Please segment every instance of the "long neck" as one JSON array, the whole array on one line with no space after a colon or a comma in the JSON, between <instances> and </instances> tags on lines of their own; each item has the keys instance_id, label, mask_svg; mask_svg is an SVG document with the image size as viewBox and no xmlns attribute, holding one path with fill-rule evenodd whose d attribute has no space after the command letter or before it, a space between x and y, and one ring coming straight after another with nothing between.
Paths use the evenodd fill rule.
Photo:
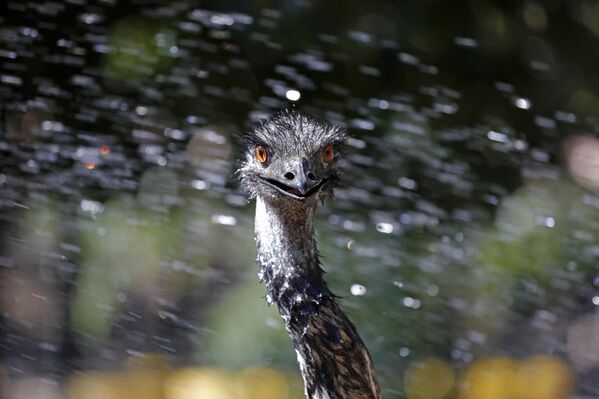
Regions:
<instances>
[{"instance_id":1,"label":"long neck","mask_svg":"<svg viewBox=\"0 0 599 399\"><path fill-rule=\"evenodd\" d=\"M334 295L329 291L322 277L314 236L314 220L316 205L308 206L298 203L283 203L258 197L256 208L255 235L258 252L258 262L261 266L260 276L267 286L267 298L270 303L276 303L293 343L304 381L306 396L310 399L372 399L381 397L370 356L355 328L336 303Z\"/></svg>"},{"instance_id":2,"label":"long neck","mask_svg":"<svg viewBox=\"0 0 599 399\"><path fill-rule=\"evenodd\" d=\"M261 266L261 277L267 285L269 303L275 302L280 305L292 305L288 301L292 302L305 299L306 296L317 297L326 294L330 294L323 280L314 235L314 228L315 204L309 205L298 203L281 203L274 200L258 197L256 206L255 234L258 253L258 262Z\"/></svg>"}]
</instances>

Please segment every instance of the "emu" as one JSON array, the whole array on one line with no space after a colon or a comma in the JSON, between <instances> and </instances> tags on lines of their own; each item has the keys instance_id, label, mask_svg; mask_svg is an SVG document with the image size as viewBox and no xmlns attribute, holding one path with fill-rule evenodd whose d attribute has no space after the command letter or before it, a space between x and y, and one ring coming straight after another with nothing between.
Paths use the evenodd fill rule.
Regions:
<instances>
[{"instance_id":1,"label":"emu","mask_svg":"<svg viewBox=\"0 0 599 399\"><path fill-rule=\"evenodd\" d=\"M333 195L333 189L339 182L339 148L343 143L347 133L332 124L319 122L294 110L279 112L269 120L243 135L244 158L238 171L243 189L256 200L255 237L257 248L257 262L260 266L259 276L267 288L267 303L276 304L294 346L304 383L306 397L310 399L380 399L380 389L376 379L372 360L368 351L354 326L336 302L336 298L324 282L314 235L314 222L317 205Z\"/></svg>"}]
</instances>

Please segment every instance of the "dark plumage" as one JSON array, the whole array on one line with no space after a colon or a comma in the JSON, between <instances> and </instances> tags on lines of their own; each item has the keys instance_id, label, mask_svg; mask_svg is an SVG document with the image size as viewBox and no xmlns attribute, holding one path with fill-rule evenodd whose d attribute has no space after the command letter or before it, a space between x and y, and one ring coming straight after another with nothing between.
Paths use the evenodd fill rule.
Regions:
<instances>
[{"instance_id":1,"label":"dark plumage","mask_svg":"<svg viewBox=\"0 0 599 399\"><path fill-rule=\"evenodd\" d=\"M369 353L353 325L339 307L323 279L314 236L314 217L318 202L330 197L338 180L338 149L345 137L344 132L335 126L318 122L295 111L285 111L244 135L245 159L238 171L244 189L256 198L255 236L257 245L261 279L266 284L268 303L276 303L294 346L304 381L306 396L311 399L349 398L353 399L380 398L380 392Z\"/></svg>"}]
</instances>

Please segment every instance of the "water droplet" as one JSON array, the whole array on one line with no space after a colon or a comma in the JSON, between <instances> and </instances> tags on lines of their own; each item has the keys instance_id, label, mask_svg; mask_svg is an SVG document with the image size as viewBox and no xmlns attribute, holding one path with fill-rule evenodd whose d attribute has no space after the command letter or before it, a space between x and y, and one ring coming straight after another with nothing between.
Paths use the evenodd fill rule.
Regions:
<instances>
[{"instance_id":1,"label":"water droplet","mask_svg":"<svg viewBox=\"0 0 599 399\"><path fill-rule=\"evenodd\" d=\"M149 111L149 110L147 107L143 106L137 106L135 109L135 111L138 115L143 116L147 115Z\"/></svg>"},{"instance_id":2,"label":"water droplet","mask_svg":"<svg viewBox=\"0 0 599 399\"><path fill-rule=\"evenodd\" d=\"M400 177L398 181L398 183L401 187L406 189L409 190L414 190L417 186L416 182L413 180L409 178L405 177Z\"/></svg>"},{"instance_id":3,"label":"water droplet","mask_svg":"<svg viewBox=\"0 0 599 399\"><path fill-rule=\"evenodd\" d=\"M439 292L439 287L435 285L432 285L427 288L427 294L433 297L437 295Z\"/></svg>"},{"instance_id":4,"label":"water droplet","mask_svg":"<svg viewBox=\"0 0 599 399\"><path fill-rule=\"evenodd\" d=\"M350 291L352 295L357 296L364 296L367 290L365 286L358 284L354 284L350 287Z\"/></svg>"},{"instance_id":5,"label":"water droplet","mask_svg":"<svg viewBox=\"0 0 599 399\"><path fill-rule=\"evenodd\" d=\"M347 243L347 249L350 251L352 251L354 243L354 241L353 240L349 240Z\"/></svg>"},{"instance_id":6,"label":"water droplet","mask_svg":"<svg viewBox=\"0 0 599 399\"><path fill-rule=\"evenodd\" d=\"M226 215L222 215L216 214L218 215L213 215L211 218L211 222L215 224L225 225L229 226L233 226L236 225L237 220L234 216Z\"/></svg>"},{"instance_id":7,"label":"water droplet","mask_svg":"<svg viewBox=\"0 0 599 399\"><path fill-rule=\"evenodd\" d=\"M476 40L472 38L466 37L455 37L454 39L454 43L459 46L464 47L474 48L478 45Z\"/></svg>"},{"instance_id":8,"label":"water droplet","mask_svg":"<svg viewBox=\"0 0 599 399\"><path fill-rule=\"evenodd\" d=\"M377 223L376 228L378 232L386 234L390 234L393 232L394 228L392 224L388 223Z\"/></svg>"},{"instance_id":9,"label":"water droplet","mask_svg":"<svg viewBox=\"0 0 599 399\"><path fill-rule=\"evenodd\" d=\"M191 182L191 186L195 189L200 190L204 190L207 188L207 184L205 181L201 180L194 180Z\"/></svg>"},{"instance_id":10,"label":"water droplet","mask_svg":"<svg viewBox=\"0 0 599 399\"><path fill-rule=\"evenodd\" d=\"M83 212L85 212L89 213L93 216L104 211L104 206L100 203L96 201L84 199L80 201L80 207Z\"/></svg>"},{"instance_id":11,"label":"water droplet","mask_svg":"<svg viewBox=\"0 0 599 399\"><path fill-rule=\"evenodd\" d=\"M503 143L507 143L509 141L508 140L507 136L503 133L490 130L487 134L487 136L490 140Z\"/></svg>"},{"instance_id":12,"label":"water droplet","mask_svg":"<svg viewBox=\"0 0 599 399\"><path fill-rule=\"evenodd\" d=\"M301 94L298 90L290 89L291 90L287 90L285 95L288 100L293 101L297 101L300 99L301 95Z\"/></svg>"},{"instance_id":13,"label":"water droplet","mask_svg":"<svg viewBox=\"0 0 599 399\"><path fill-rule=\"evenodd\" d=\"M516 98L514 102L515 106L520 109L526 110L530 109L531 105L531 101L525 98Z\"/></svg>"}]
</instances>

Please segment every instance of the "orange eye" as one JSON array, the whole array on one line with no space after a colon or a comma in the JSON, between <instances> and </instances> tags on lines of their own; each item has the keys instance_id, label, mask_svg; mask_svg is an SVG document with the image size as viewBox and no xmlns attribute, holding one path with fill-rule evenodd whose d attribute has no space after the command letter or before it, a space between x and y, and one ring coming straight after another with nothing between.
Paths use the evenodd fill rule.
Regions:
<instances>
[{"instance_id":1,"label":"orange eye","mask_svg":"<svg viewBox=\"0 0 599 399\"><path fill-rule=\"evenodd\" d=\"M333 159L335 154L334 149L334 148L331 144L324 149L323 155L323 159L325 163L330 163Z\"/></svg>"},{"instance_id":2,"label":"orange eye","mask_svg":"<svg viewBox=\"0 0 599 399\"><path fill-rule=\"evenodd\" d=\"M268 156L266 148L262 146L258 145L255 149L255 155L257 160L262 164L266 162Z\"/></svg>"}]
</instances>

